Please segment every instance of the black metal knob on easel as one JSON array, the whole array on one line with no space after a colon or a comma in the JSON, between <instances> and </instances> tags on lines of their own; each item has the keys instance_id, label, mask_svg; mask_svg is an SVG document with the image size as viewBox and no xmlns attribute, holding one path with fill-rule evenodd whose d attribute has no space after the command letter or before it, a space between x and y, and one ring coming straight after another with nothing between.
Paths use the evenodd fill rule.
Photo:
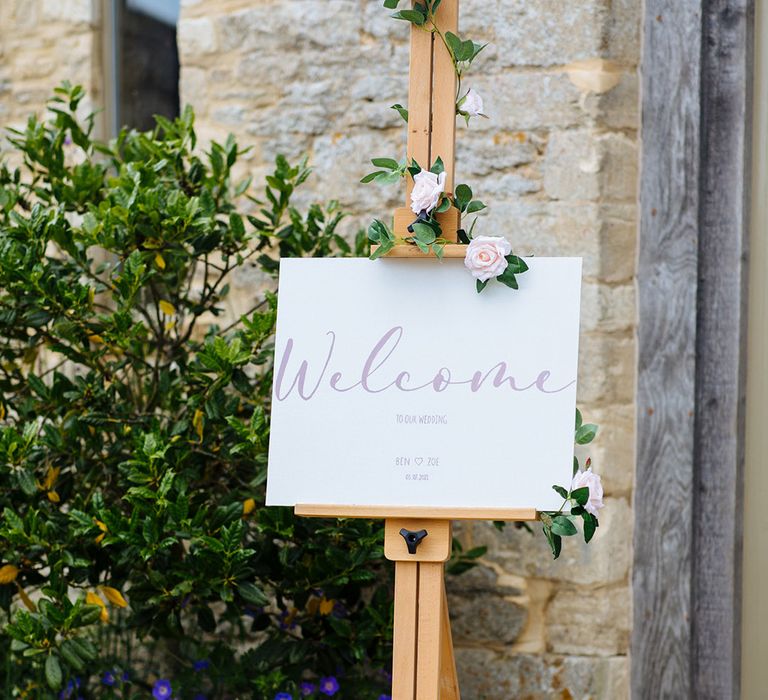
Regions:
<instances>
[{"instance_id":1,"label":"black metal knob on easel","mask_svg":"<svg viewBox=\"0 0 768 700\"><path fill-rule=\"evenodd\" d=\"M416 554L417 548L422 541L427 537L428 533L426 530L412 531L402 528L400 531L400 535L405 539L409 554Z\"/></svg>"}]
</instances>

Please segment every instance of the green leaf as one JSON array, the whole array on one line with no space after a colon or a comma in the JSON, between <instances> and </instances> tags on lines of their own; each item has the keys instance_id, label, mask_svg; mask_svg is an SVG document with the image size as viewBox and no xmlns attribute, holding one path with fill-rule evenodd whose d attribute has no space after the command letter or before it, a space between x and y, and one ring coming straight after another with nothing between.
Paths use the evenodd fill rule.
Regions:
<instances>
[{"instance_id":1,"label":"green leaf","mask_svg":"<svg viewBox=\"0 0 768 700\"><path fill-rule=\"evenodd\" d=\"M414 223L413 228L414 236L417 242L421 242L427 245L432 244L436 238L435 232L431 226L423 223Z\"/></svg>"},{"instance_id":2,"label":"green leaf","mask_svg":"<svg viewBox=\"0 0 768 700\"><path fill-rule=\"evenodd\" d=\"M476 288L478 293L480 293L484 290L488 283L488 280L484 281L478 280L476 280Z\"/></svg>"},{"instance_id":3,"label":"green leaf","mask_svg":"<svg viewBox=\"0 0 768 700\"><path fill-rule=\"evenodd\" d=\"M518 256L514 255L510 255L505 257L508 263L508 268L515 274L521 274L529 270L528 266L523 259Z\"/></svg>"},{"instance_id":4,"label":"green leaf","mask_svg":"<svg viewBox=\"0 0 768 700\"><path fill-rule=\"evenodd\" d=\"M53 690L57 690L61 687L62 679L62 671L60 665L58 656L51 654L47 658L45 664L45 674L48 685Z\"/></svg>"},{"instance_id":5,"label":"green leaf","mask_svg":"<svg viewBox=\"0 0 768 700\"><path fill-rule=\"evenodd\" d=\"M470 202L465 211L469 214L474 213L485 209L486 205L481 201L475 200Z\"/></svg>"},{"instance_id":6,"label":"green leaf","mask_svg":"<svg viewBox=\"0 0 768 700\"><path fill-rule=\"evenodd\" d=\"M239 585L239 591L241 596L250 603L261 606L269 604L269 599L263 592L263 591L254 584L250 582L241 582Z\"/></svg>"},{"instance_id":7,"label":"green leaf","mask_svg":"<svg viewBox=\"0 0 768 700\"><path fill-rule=\"evenodd\" d=\"M553 558L557 559L561 553L562 543L560 536L554 534L549 526L545 524L543 527L543 531L553 554Z\"/></svg>"},{"instance_id":8,"label":"green leaf","mask_svg":"<svg viewBox=\"0 0 768 700\"><path fill-rule=\"evenodd\" d=\"M460 211L464 212L472 199L473 194L471 188L465 184L461 184L456 187L454 195L457 207Z\"/></svg>"},{"instance_id":9,"label":"green leaf","mask_svg":"<svg viewBox=\"0 0 768 700\"><path fill-rule=\"evenodd\" d=\"M414 9L415 10L403 10L396 12L391 15L394 18L408 21L418 26L423 26L428 18L419 11Z\"/></svg>"},{"instance_id":10,"label":"green leaf","mask_svg":"<svg viewBox=\"0 0 768 700\"><path fill-rule=\"evenodd\" d=\"M400 0L384 0L384 7L388 9L395 9L398 7Z\"/></svg>"},{"instance_id":11,"label":"green leaf","mask_svg":"<svg viewBox=\"0 0 768 700\"><path fill-rule=\"evenodd\" d=\"M577 407L576 411L575 426L575 431L578 431L581 426L583 423L582 415L579 409Z\"/></svg>"},{"instance_id":12,"label":"green leaf","mask_svg":"<svg viewBox=\"0 0 768 700\"><path fill-rule=\"evenodd\" d=\"M375 158L371 161L374 166L384 168L391 170L399 170L400 166L396 160L389 158Z\"/></svg>"},{"instance_id":13,"label":"green leaf","mask_svg":"<svg viewBox=\"0 0 768 700\"><path fill-rule=\"evenodd\" d=\"M369 174L364 177L360 180L361 183L366 184L371 182L376 179L379 175L386 174L382 171L377 171Z\"/></svg>"},{"instance_id":14,"label":"green leaf","mask_svg":"<svg viewBox=\"0 0 768 700\"><path fill-rule=\"evenodd\" d=\"M448 197L444 197L441 202L439 206L435 209L435 213L442 213L448 210L451 206L451 202Z\"/></svg>"},{"instance_id":15,"label":"green leaf","mask_svg":"<svg viewBox=\"0 0 768 700\"><path fill-rule=\"evenodd\" d=\"M576 501L579 505L584 506L589 500L590 495L590 491L588 487L584 487L574 490L571 494L571 498Z\"/></svg>"},{"instance_id":16,"label":"green leaf","mask_svg":"<svg viewBox=\"0 0 768 700\"><path fill-rule=\"evenodd\" d=\"M519 287L514 273L508 266L501 275L496 278L499 282L511 288L517 290Z\"/></svg>"},{"instance_id":17,"label":"green leaf","mask_svg":"<svg viewBox=\"0 0 768 700\"><path fill-rule=\"evenodd\" d=\"M568 497L568 491L564 488L560 486L556 485L551 486L563 499L567 499Z\"/></svg>"},{"instance_id":18,"label":"green leaf","mask_svg":"<svg viewBox=\"0 0 768 700\"><path fill-rule=\"evenodd\" d=\"M595 438L598 430L598 426L594 424L583 424L576 432L576 436L575 440L577 444L582 445L591 443Z\"/></svg>"},{"instance_id":19,"label":"green leaf","mask_svg":"<svg viewBox=\"0 0 768 700\"><path fill-rule=\"evenodd\" d=\"M397 111L403 120L407 123L409 120L409 111L400 104L391 105L391 108Z\"/></svg>"},{"instance_id":20,"label":"green leaf","mask_svg":"<svg viewBox=\"0 0 768 700\"><path fill-rule=\"evenodd\" d=\"M438 156L436 160L430 169L430 173L431 172L438 175L446 171L442 159Z\"/></svg>"},{"instance_id":21,"label":"green leaf","mask_svg":"<svg viewBox=\"0 0 768 700\"><path fill-rule=\"evenodd\" d=\"M445 36L448 47L454 57L458 60L458 56L461 51L462 42L460 38L456 35L451 32L446 32Z\"/></svg>"},{"instance_id":22,"label":"green leaf","mask_svg":"<svg viewBox=\"0 0 768 700\"><path fill-rule=\"evenodd\" d=\"M583 517L583 529L584 539L586 543L590 542L594 535L597 527L597 520L594 516L590 514L585 512L582 517Z\"/></svg>"},{"instance_id":23,"label":"green leaf","mask_svg":"<svg viewBox=\"0 0 768 700\"><path fill-rule=\"evenodd\" d=\"M554 517L551 528L553 533L560 536L572 536L577 534L578 530L568 517L561 515Z\"/></svg>"}]
</instances>

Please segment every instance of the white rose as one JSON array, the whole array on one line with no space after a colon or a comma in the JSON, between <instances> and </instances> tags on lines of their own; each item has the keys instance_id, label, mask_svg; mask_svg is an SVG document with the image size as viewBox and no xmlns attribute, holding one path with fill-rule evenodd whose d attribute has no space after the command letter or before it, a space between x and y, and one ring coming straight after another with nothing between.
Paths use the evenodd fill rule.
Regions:
<instances>
[{"instance_id":1,"label":"white rose","mask_svg":"<svg viewBox=\"0 0 768 700\"><path fill-rule=\"evenodd\" d=\"M571 491L585 487L589 487L589 499L584 507L586 511L595 516L598 516L598 510L604 507L603 498L603 488L600 476L593 473L591 467L585 471L580 470L574 475L571 487Z\"/></svg>"},{"instance_id":2,"label":"white rose","mask_svg":"<svg viewBox=\"0 0 768 700\"><path fill-rule=\"evenodd\" d=\"M475 278L483 282L499 276L507 269L508 262L504 257L511 254L512 248L511 243L503 237L478 236L470 241L465 256L465 265Z\"/></svg>"},{"instance_id":3,"label":"white rose","mask_svg":"<svg viewBox=\"0 0 768 700\"><path fill-rule=\"evenodd\" d=\"M444 190L446 177L446 173L435 174L429 171L423 170L414 176L414 186L411 195L411 207L413 212L418 215L423 211L430 212L436 207Z\"/></svg>"},{"instance_id":4,"label":"white rose","mask_svg":"<svg viewBox=\"0 0 768 700\"><path fill-rule=\"evenodd\" d=\"M461 110L474 117L481 116L486 116L484 113L484 103L482 98L474 89L470 89L467 93L461 106Z\"/></svg>"}]
</instances>

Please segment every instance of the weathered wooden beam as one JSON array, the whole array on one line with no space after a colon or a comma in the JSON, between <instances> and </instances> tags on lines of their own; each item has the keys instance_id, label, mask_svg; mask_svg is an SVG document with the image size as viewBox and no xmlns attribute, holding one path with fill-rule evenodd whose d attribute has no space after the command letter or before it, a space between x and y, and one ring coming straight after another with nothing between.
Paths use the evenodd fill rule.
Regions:
<instances>
[{"instance_id":1,"label":"weathered wooden beam","mask_svg":"<svg viewBox=\"0 0 768 700\"><path fill-rule=\"evenodd\" d=\"M724 700L738 697L739 669L740 524L741 468L743 460L744 323L745 305L749 91L751 80L751 0L737 2L696 0L646 0L642 80L642 157L638 283L638 401L633 586L632 691L635 698L710 698Z\"/></svg>"},{"instance_id":2,"label":"weathered wooden beam","mask_svg":"<svg viewBox=\"0 0 768 700\"><path fill-rule=\"evenodd\" d=\"M643 98L641 120L642 137L639 252L637 285L638 303L637 470L634 504L635 522L633 582L634 614L631 655L633 698L688 698L690 694L690 617L695 386L696 300L697 285L700 124L700 2L692 0L646 0L642 80Z\"/></svg>"},{"instance_id":3,"label":"weathered wooden beam","mask_svg":"<svg viewBox=\"0 0 768 700\"><path fill-rule=\"evenodd\" d=\"M753 0L719 0L705 3L703 15L701 118L701 161L698 312L696 366L696 397L694 499L692 672L694 697L734 700L740 697L741 579L743 477L745 430L747 261L752 108Z\"/></svg>"}]
</instances>

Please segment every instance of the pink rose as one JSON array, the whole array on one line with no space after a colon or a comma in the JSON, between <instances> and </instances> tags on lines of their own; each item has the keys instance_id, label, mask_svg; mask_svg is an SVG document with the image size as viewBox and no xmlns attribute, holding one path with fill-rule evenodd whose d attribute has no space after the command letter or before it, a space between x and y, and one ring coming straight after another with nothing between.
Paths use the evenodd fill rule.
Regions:
<instances>
[{"instance_id":1,"label":"pink rose","mask_svg":"<svg viewBox=\"0 0 768 700\"><path fill-rule=\"evenodd\" d=\"M474 277L482 282L499 276L507 269L508 261L504 258L511 254L512 248L511 243L503 237L478 236L469 243L465 256L465 265Z\"/></svg>"},{"instance_id":2,"label":"pink rose","mask_svg":"<svg viewBox=\"0 0 768 700\"><path fill-rule=\"evenodd\" d=\"M444 191L446 178L446 173L435 174L429 171L422 170L413 177L414 185L411 196L412 210L417 215L424 211L428 213L436 207Z\"/></svg>"},{"instance_id":3,"label":"pink rose","mask_svg":"<svg viewBox=\"0 0 768 700\"><path fill-rule=\"evenodd\" d=\"M598 516L598 510L604 507L603 498L603 488L600 476L593 473L591 467L585 471L580 470L574 475L571 486L571 491L585 487L589 487L589 499L584 507L586 511L595 516Z\"/></svg>"},{"instance_id":4,"label":"pink rose","mask_svg":"<svg viewBox=\"0 0 768 700\"><path fill-rule=\"evenodd\" d=\"M467 112L470 116L475 117L480 116L485 117L484 110L484 103L482 98L474 89L470 89L465 96L464 100L460 107L463 111Z\"/></svg>"}]
</instances>

